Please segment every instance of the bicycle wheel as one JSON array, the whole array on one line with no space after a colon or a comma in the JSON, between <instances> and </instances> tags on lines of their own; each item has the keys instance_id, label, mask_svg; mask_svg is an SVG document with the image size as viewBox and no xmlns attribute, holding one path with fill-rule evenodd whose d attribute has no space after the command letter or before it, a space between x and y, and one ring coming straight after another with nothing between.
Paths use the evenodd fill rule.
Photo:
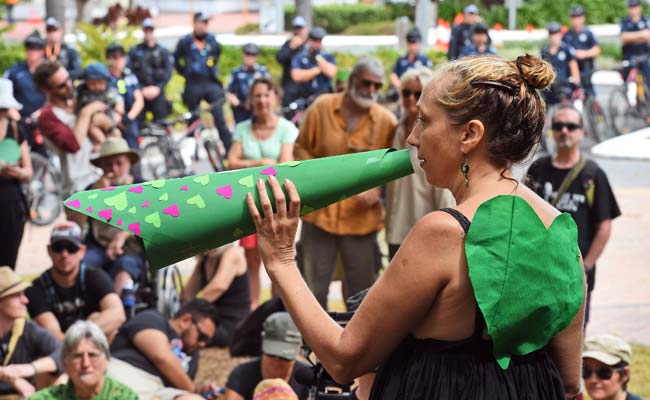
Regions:
<instances>
[{"instance_id":1,"label":"bicycle wheel","mask_svg":"<svg viewBox=\"0 0 650 400\"><path fill-rule=\"evenodd\" d=\"M143 180L147 181L159 179L163 179L180 177L185 175L185 165L180 155L173 151L168 149L159 143L148 143L143 150L140 162L141 173Z\"/></svg>"},{"instance_id":2,"label":"bicycle wheel","mask_svg":"<svg viewBox=\"0 0 650 400\"><path fill-rule=\"evenodd\" d=\"M214 171L219 172L227 170L224 164L223 156L216 143L211 140L205 140L204 143L205 151L206 149L208 159L214 170Z\"/></svg>"},{"instance_id":3,"label":"bicycle wheel","mask_svg":"<svg viewBox=\"0 0 650 400\"><path fill-rule=\"evenodd\" d=\"M179 269L175 264L171 266L165 267L157 271L157 285L156 290L158 291L157 300L157 309L167 318L172 319L180 307L182 299L182 278Z\"/></svg>"},{"instance_id":4,"label":"bicycle wheel","mask_svg":"<svg viewBox=\"0 0 650 400\"><path fill-rule=\"evenodd\" d=\"M33 224L40 226L49 225L58 217L61 212L61 206L62 198L56 174L50 167L48 160L40 154L36 153L31 153L33 176L31 181L27 186L27 191L26 196L28 201L30 220Z\"/></svg>"},{"instance_id":5,"label":"bicycle wheel","mask_svg":"<svg viewBox=\"0 0 650 400\"><path fill-rule=\"evenodd\" d=\"M615 135L621 135L629 132L633 130L639 119L636 110L630 103L625 88L618 88L612 92L609 98L609 108L611 127Z\"/></svg>"},{"instance_id":6,"label":"bicycle wheel","mask_svg":"<svg viewBox=\"0 0 650 400\"><path fill-rule=\"evenodd\" d=\"M601 105L595 98L588 98L585 103L585 115L589 125L592 138L597 142L600 142L615 136L608 124L607 120Z\"/></svg>"}]
</instances>

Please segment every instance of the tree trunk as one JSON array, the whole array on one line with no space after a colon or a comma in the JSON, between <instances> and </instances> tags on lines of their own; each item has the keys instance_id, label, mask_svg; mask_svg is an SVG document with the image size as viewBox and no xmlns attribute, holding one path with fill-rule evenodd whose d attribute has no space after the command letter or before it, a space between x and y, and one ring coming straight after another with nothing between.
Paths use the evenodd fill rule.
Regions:
<instances>
[{"instance_id":1,"label":"tree trunk","mask_svg":"<svg viewBox=\"0 0 650 400\"><path fill-rule=\"evenodd\" d=\"M311 26L312 22L312 4L311 0L295 0L295 5L296 15L302 16L308 20Z\"/></svg>"},{"instance_id":2,"label":"tree trunk","mask_svg":"<svg viewBox=\"0 0 650 400\"><path fill-rule=\"evenodd\" d=\"M66 25L65 12L67 0L46 0L46 18L51 17L55 18L61 23L63 32L66 32Z\"/></svg>"}]
</instances>

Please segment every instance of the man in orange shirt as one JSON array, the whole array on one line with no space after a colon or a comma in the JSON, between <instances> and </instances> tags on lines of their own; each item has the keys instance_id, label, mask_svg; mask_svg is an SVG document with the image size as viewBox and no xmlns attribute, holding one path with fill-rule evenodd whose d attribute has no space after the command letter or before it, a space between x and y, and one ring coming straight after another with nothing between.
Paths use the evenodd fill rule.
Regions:
<instances>
[{"instance_id":1,"label":"man in orange shirt","mask_svg":"<svg viewBox=\"0 0 650 400\"><path fill-rule=\"evenodd\" d=\"M338 253L343 263L347 296L351 296L373 284L381 259L377 243L377 233L383 226L383 210L380 202L381 188L377 187L304 216L300 240L302 256L302 271L306 281L321 305L326 309L329 284L335 268ZM307 110L300 126L300 133L294 148L294 157L299 160L347 154L390 147L397 122L392 113L377 103L377 98L383 83L384 70L379 60L366 56L356 63L349 77L348 88L346 92L321 95Z\"/></svg>"}]
</instances>

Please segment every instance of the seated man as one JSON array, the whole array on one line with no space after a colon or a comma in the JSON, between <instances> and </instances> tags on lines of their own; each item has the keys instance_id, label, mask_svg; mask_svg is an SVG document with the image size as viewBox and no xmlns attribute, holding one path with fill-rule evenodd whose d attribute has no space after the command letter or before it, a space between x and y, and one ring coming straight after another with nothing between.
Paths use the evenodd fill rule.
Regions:
<instances>
[{"instance_id":1,"label":"seated man","mask_svg":"<svg viewBox=\"0 0 650 400\"><path fill-rule=\"evenodd\" d=\"M126 318L120 299L113 289L112 283L108 275L102 270L87 266L82 261L86 250L81 240L81 231L78 225L72 222L67 222L58 225L53 229L48 247L48 253L54 265L37 278L26 292L29 302L28 307L31 317L40 325L55 335L58 340L63 340L66 329L79 319L88 319L96 323L109 338L113 337Z\"/></svg>"},{"instance_id":2,"label":"seated man","mask_svg":"<svg viewBox=\"0 0 650 400\"><path fill-rule=\"evenodd\" d=\"M295 380L294 375L297 368L312 368L307 364L296 360L302 341L301 335L288 313L284 312L279 312L271 315L265 320L262 341L262 357L240 364L232 370L226 385L225 400L249 400L253 398L255 388L262 380L280 378L288 382L300 399L306 399L308 395L308 386L299 383Z\"/></svg>"},{"instance_id":3,"label":"seated man","mask_svg":"<svg viewBox=\"0 0 650 400\"><path fill-rule=\"evenodd\" d=\"M111 345L112 358L109 363L107 373L111 377L133 389L143 399L156 398L160 400L175 399L203 399L200 395L192 394L208 392L210 388L198 390L188 372L192 358L198 358L198 350L206 345L214 335L216 327L212 317L214 313L214 307L204 300L192 300L182 306L173 319L167 320L157 310L147 310L139 313L124 325Z\"/></svg>"},{"instance_id":4,"label":"seated man","mask_svg":"<svg viewBox=\"0 0 650 400\"><path fill-rule=\"evenodd\" d=\"M196 297L200 292L200 297L210 302L215 306L216 312L215 316L218 323L217 330L210 344L216 346L222 347L230 345L236 326L249 315L251 307L249 284L245 257L240 247L230 244L205 253L197 257L197 264L183 291L183 300L189 300Z\"/></svg>"},{"instance_id":5,"label":"seated man","mask_svg":"<svg viewBox=\"0 0 650 400\"><path fill-rule=\"evenodd\" d=\"M38 374L48 374L50 379L59 374L62 369L57 354L59 350L59 343L53 335L32 321L26 319L26 307L28 300L25 296L24 291L31 284L23 282L9 266L1 266L0 272L0 399L8 395L16 395L16 397L28 397L35 391L34 382L29 382Z\"/></svg>"},{"instance_id":6,"label":"seated man","mask_svg":"<svg viewBox=\"0 0 650 400\"><path fill-rule=\"evenodd\" d=\"M104 269L112 278L116 293L121 294L125 302L125 306L129 305L123 294L123 287L133 287L133 282L139 282L145 274L145 264L142 248L134 236L127 232L89 218L88 223L88 233L86 239L87 249L83 260L87 265ZM102 144L99 157L91 160L92 164L102 169L104 175L97 181L86 189L99 189L111 186L130 184L139 182L130 173L132 165L138 162L139 156L135 151L131 150L125 140L120 137L110 137Z\"/></svg>"}]
</instances>

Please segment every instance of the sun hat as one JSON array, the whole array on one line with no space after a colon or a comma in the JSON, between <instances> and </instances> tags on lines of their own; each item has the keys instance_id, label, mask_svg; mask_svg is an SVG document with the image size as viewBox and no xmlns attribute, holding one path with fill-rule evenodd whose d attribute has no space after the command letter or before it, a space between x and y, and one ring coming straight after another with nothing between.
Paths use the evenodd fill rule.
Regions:
<instances>
[{"instance_id":1,"label":"sun hat","mask_svg":"<svg viewBox=\"0 0 650 400\"><path fill-rule=\"evenodd\" d=\"M582 358L592 358L610 366L618 364L622 362L629 365L631 362L631 347L628 342L621 338L613 335L601 335L588 338L585 340Z\"/></svg>"},{"instance_id":2,"label":"sun hat","mask_svg":"<svg viewBox=\"0 0 650 400\"><path fill-rule=\"evenodd\" d=\"M31 284L22 280L9 266L2 266L0 269L0 299L20 292L31 286Z\"/></svg>"},{"instance_id":3,"label":"sun hat","mask_svg":"<svg viewBox=\"0 0 650 400\"><path fill-rule=\"evenodd\" d=\"M121 155L123 154L128 156L132 164L136 164L140 158L139 154L130 148L129 147L125 139L118 137L109 137L101 145L99 156L89 161L97 167L101 167L102 160L117 155Z\"/></svg>"},{"instance_id":4,"label":"sun hat","mask_svg":"<svg viewBox=\"0 0 650 400\"><path fill-rule=\"evenodd\" d=\"M290 316L287 312L278 312L272 314L264 321L262 337L262 349L263 353L281 358L287 360L295 360L302 342L302 337L299 331Z\"/></svg>"},{"instance_id":5,"label":"sun hat","mask_svg":"<svg viewBox=\"0 0 650 400\"><path fill-rule=\"evenodd\" d=\"M21 110L23 106L16 100L13 94L13 83L11 80L4 78L0 78L0 109L11 108Z\"/></svg>"}]
</instances>

